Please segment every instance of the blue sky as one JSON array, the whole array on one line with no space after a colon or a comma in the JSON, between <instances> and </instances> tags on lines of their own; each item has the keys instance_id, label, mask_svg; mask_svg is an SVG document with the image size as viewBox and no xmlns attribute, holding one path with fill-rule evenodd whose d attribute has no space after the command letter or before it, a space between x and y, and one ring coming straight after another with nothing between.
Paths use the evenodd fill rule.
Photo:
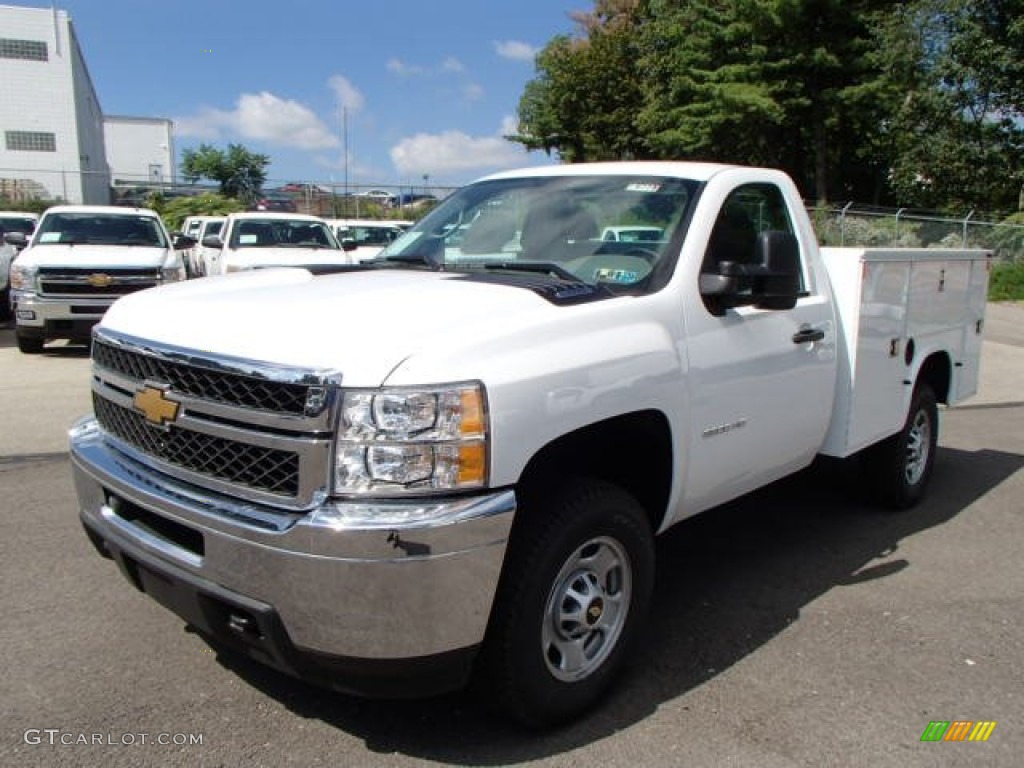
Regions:
<instances>
[{"instance_id":1,"label":"blue sky","mask_svg":"<svg viewBox=\"0 0 1024 768\"><path fill-rule=\"evenodd\" d=\"M593 9L591 0L264 0L65 0L56 6L69 11L105 114L169 117L175 120L177 151L206 142L222 148L232 141L272 157L269 175L273 183L295 180L342 181L345 173L342 107L347 107L348 176L351 183L410 184L461 184L493 170L553 162L542 153L528 153L500 136L515 129L515 114L525 83L535 75L533 55L556 35L575 31L571 11ZM47 2L13 3L48 7Z\"/></svg>"}]
</instances>

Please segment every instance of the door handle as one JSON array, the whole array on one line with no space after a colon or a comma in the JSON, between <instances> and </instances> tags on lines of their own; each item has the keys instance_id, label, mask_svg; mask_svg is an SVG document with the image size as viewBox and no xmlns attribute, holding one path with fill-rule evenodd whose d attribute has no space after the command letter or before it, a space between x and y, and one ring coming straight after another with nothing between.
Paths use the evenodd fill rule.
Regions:
<instances>
[{"instance_id":1,"label":"door handle","mask_svg":"<svg viewBox=\"0 0 1024 768\"><path fill-rule=\"evenodd\" d=\"M800 344L819 341L825 338L825 330L809 327L802 328L791 337L794 344Z\"/></svg>"}]
</instances>

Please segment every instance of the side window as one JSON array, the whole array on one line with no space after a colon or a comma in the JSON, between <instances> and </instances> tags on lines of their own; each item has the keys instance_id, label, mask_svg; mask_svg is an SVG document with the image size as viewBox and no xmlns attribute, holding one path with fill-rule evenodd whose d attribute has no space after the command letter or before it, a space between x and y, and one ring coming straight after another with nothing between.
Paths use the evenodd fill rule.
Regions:
<instances>
[{"instance_id":1,"label":"side window","mask_svg":"<svg viewBox=\"0 0 1024 768\"><path fill-rule=\"evenodd\" d=\"M712 232L704 263L704 271L715 272L718 262L731 261L743 264L753 264L759 261L757 242L761 233L767 231L793 232L792 223L782 193L776 186L769 184L752 184L737 188L728 197L722 207Z\"/></svg>"},{"instance_id":2,"label":"side window","mask_svg":"<svg viewBox=\"0 0 1024 768\"><path fill-rule=\"evenodd\" d=\"M764 238L765 233L794 234L793 223L783 194L777 186L767 183L757 183L737 187L725 200L712 230L700 272L707 275L722 275L722 263L732 263L726 272L741 276L728 304L715 296L704 295L705 303L714 314L720 314L724 306L737 306L756 302L757 289L770 292L767 283L772 278L760 279L756 277L758 267L763 263L765 242L771 242L771 238ZM790 272L787 288L800 294L805 288L801 257L797 251L792 257L795 276Z\"/></svg>"}]
</instances>

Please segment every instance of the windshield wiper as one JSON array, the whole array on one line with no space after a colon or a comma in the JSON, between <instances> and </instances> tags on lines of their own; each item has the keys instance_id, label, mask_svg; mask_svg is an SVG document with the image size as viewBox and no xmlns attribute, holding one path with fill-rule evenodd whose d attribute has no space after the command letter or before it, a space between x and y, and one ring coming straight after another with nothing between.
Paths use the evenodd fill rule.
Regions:
<instances>
[{"instance_id":1,"label":"windshield wiper","mask_svg":"<svg viewBox=\"0 0 1024 768\"><path fill-rule=\"evenodd\" d=\"M506 261L502 262L483 262L478 264L468 263L460 263L459 268L474 267L490 270L516 271L551 275L575 284L586 283L582 279L559 265L551 262L529 262Z\"/></svg>"},{"instance_id":2,"label":"windshield wiper","mask_svg":"<svg viewBox=\"0 0 1024 768\"><path fill-rule=\"evenodd\" d=\"M425 253L409 253L405 254L390 255L382 258L371 260L375 263L387 264L388 263L395 263L415 265L424 265L434 271L444 271L444 264Z\"/></svg>"}]
</instances>

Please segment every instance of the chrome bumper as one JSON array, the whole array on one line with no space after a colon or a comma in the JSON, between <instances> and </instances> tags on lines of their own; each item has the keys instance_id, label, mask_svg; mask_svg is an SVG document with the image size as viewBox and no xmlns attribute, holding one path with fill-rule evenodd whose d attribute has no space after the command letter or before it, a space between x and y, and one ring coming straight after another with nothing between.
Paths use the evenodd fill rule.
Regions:
<instances>
[{"instance_id":1,"label":"chrome bumper","mask_svg":"<svg viewBox=\"0 0 1024 768\"><path fill-rule=\"evenodd\" d=\"M99 321L115 299L109 298L75 297L49 298L43 297L36 293L12 290L10 299L11 305L16 311L17 325L22 328L43 330L48 322L61 321L74 321L80 324L94 324Z\"/></svg>"},{"instance_id":2,"label":"chrome bumper","mask_svg":"<svg viewBox=\"0 0 1024 768\"><path fill-rule=\"evenodd\" d=\"M290 643L302 652L353 659L402 661L441 655L479 645L484 636L515 510L514 492L502 491L483 496L410 502L326 502L308 512L284 512L203 490L153 471L109 446L94 418L81 419L70 431L70 449L81 518L92 538L164 579L204 584L272 609Z\"/></svg>"}]
</instances>

